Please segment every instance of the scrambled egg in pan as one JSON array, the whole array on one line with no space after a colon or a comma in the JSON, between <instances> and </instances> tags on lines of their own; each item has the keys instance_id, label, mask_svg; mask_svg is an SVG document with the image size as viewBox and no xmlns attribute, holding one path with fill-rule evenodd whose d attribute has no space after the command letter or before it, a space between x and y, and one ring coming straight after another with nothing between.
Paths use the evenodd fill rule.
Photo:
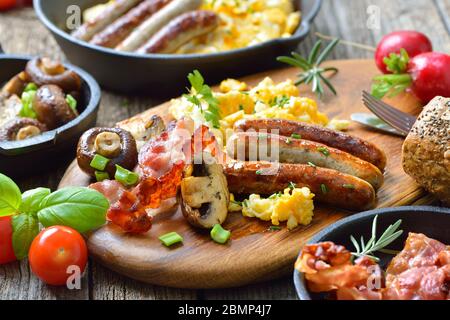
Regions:
<instances>
[{"instance_id":1,"label":"scrambled egg in pan","mask_svg":"<svg viewBox=\"0 0 450 320\"><path fill-rule=\"evenodd\" d=\"M177 52L178 54L197 53L211 53L246 47L277 38L290 37L296 30L299 25L301 17L300 12L294 11L294 7L291 0L205 0L201 9L213 11L219 15L221 21L219 27L213 32L205 36L194 40L181 47Z\"/></svg>"},{"instance_id":2,"label":"scrambled egg in pan","mask_svg":"<svg viewBox=\"0 0 450 320\"><path fill-rule=\"evenodd\" d=\"M238 211L242 210L242 214L247 217L255 217L265 221L271 221L273 225L279 225L280 222L287 221L287 226L289 230L293 229L299 225L308 225L312 221L314 208L313 199L314 195L308 188L304 187L302 188L287 188L282 192L273 195L267 198L261 198L261 196L257 194L250 195L249 198L243 201L242 206L237 205L235 201L231 201L230 211Z\"/></svg>"},{"instance_id":3,"label":"scrambled egg in pan","mask_svg":"<svg viewBox=\"0 0 450 320\"><path fill-rule=\"evenodd\" d=\"M240 119L273 118L284 119L303 122L325 126L338 130L345 130L348 126L350 122L343 120L329 120L325 114L318 111L317 103L312 99L299 96L299 90L291 80L287 80L276 84L271 78L267 77L254 87L250 89L247 84L233 79L224 80L220 85L220 92L213 92L214 96L218 99L221 119L220 122L220 128L216 128L205 119L203 111L197 106L192 103L185 97L172 100L169 110L176 120L185 117L191 118L198 123L205 124L210 128L219 140L223 141L232 133L234 123ZM203 110L207 108L205 104Z\"/></svg>"}]
</instances>

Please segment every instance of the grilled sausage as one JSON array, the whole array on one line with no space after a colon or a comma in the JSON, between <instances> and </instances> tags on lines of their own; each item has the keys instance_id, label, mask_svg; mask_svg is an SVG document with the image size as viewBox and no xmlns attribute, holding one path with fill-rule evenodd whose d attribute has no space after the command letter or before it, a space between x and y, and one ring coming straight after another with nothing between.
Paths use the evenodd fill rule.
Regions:
<instances>
[{"instance_id":1,"label":"grilled sausage","mask_svg":"<svg viewBox=\"0 0 450 320\"><path fill-rule=\"evenodd\" d=\"M145 21L138 27L123 41L116 47L117 50L124 51L134 51L139 48L162 28L169 22L178 16L186 12L198 9L202 3L202 0L173 0L167 5Z\"/></svg>"},{"instance_id":2,"label":"grilled sausage","mask_svg":"<svg viewBox=\"0 0 450 320\"><path fill-rule=\"evenodd\" d=\"M114 48L128 36L137 27L148 18L150 17L170 2L172 0L145 0L137 6L115 21L103 30L95 35L90 42L93 44L105 47Z\"/></svg>"},{"instance_id":3,"label":"grilled sausage","mask_svg":"<svg viewBox=\"0 0 450 320\"><path fill-rule=\"evenodd\" d=\"M214 30L218 25L219 18L214 12L201 10L186 13L173 20L156 34L143 46L137 51L140 53L173 53L182 45L197 37L208 33Z\"/></svg>"},{"instance_id":4,"label":"grilled sausage","mask_svg":"<svg viewBox=\"0 0 450 320\"><path fill-rule=\"evenodd\" d=\"M237 160L251 160L256 161L261 160L276 161L284 163L294 163L315 165L319 167L327 168L336 170L340 172L355 176L368 182L377 190L383 183L383 175L379 169L370 163L338 149L332 148L320 143L302 139L298 139L272 134L266 134L254 132L238 132L229 138L227 145L227 153ZM271 147L276 148L279 154L273 154ZM266 156L272 158L267 160Z\"/></svg>"},{"instance_id":5,"label":"grilled sausage","mask_svg":"<svg viewBox=\"0 0 450 320\"><path fill-rule=\"evenodd\" d=\"M279 130L279 134L285 136L289 137L293 134L298 134L304 139L319 142L331 147L336 148L349 153L376 166L381 170L384 170L386 163L386 156L383 151L371 143L357 137L351 136L342 132L337 131L322 127L301 122L278 119L256 119L252 120L240 120L235 125L235 130L246 131L249 129L253 129L257 131L265 129L269 132L272 130Z\"/></svg>"},{"instance_id":6,"label":"grilled sausage","mask_svg":"<svg viewBox=\"0 0 450 320\"><path fill-rule=\"evenodd\" d=\"M353 210L366 210L375 206L375 192L372 186L365 181L356 177L339 172L335 170L317 167L301 164L290 164L280 163L277 171L272 175L266 175L264 172L274 166L274 163L258 161L259 162L235 162L229 163L224 166L224 172L227 178L229 191L233 193L243 193L248 194L252 193L269 195L284 190L292 182L298 187L307 187L315 194L315 198L319 202L346 209Z\"/></svg>"},{"instance_id":7,"label":"grilled sausage","mask_svg":"<svg viewBox=\"0 0 450 320\"><path fill-rule=\"evenodd\" d=\"M72 36L73 36L81 40L88 41L97 33L101 31L114 21L124 14L133 7L143 0L117 0L106 7L106 9L99 14L93 21L88 21L83 24L78 28L72 32Z\"/></svg>"}]
</instances>

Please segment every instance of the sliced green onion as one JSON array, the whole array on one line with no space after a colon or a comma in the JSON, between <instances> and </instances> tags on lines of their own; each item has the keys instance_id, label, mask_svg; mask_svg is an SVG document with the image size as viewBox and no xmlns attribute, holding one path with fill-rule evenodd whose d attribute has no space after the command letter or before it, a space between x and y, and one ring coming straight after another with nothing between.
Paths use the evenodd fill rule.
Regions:
<instances>
[{"instance_id":1,"label":"sliced green onion","mask_svg":"<svg viewBox=\"0 0 450 320\"><path fill-rule=\"evenodd\" d=\"M24 92L35 91L39 90L38 89L37 85L35 83L29 82L31 83L28 83L24 89Z\"/></svg>"},{"instance_id":2,"label":"sliced green onion","mask_svg":"<svg viewBox=\"0 0 450 320\"><path fill-rule=\"evenodd\" d=\"M288 186L291 190L296 188L296 184L292 182L289 182Z\"/></svg>"},{"instance_id":3,"label":"sliced green onion","mask_svg":"<svg viewBox=\"0 0 450 320\"><path fill-rule=\"evenodd\" d=\"M279 226L277 226L273 225L269 227L269 230L272 231L277 231L283 229Z\"/></svg>"},{"instance_id":4,"label":"sliced green onion","mask_svg":"<svg viewBox=\"0 0 450 320\"><path fill-rule=\"evenodd\" d=\"M262 170L258 170L254 173L258 174L256 175L260 175L264 172Z\"/></svg>"},{"instance_id":5,"label":"sliced green onion","mask_svg":"<svg viewBox=\"0 0 450 320\"><path fill-rule=\"evenodd\" d=\"M351 184L344 184L343 187L349 189L355 189L355 185Z\"/></svg>"},{"instance_id":6,"label":"sliced green onion","mask_svg":"<svg viewBox=\"0 0 450 320\"><path fill-rule=\"evenodd\" d=\"M328 189L326 185L325 184L321 184L320 187L323 194L327 194L328 193Z\"/></svg>"},{"instance_id":7,"label":"sliced green onion","mask_svg":"<svg viewBox=\"0 0 450 320\"><path fill-rule=\"evenodd\" d=\"M95 173L96 181L100 182L104 180L108 180L110 178L108 173L107 172L95 171Z\"/></svg>"},{"instance_id":8,"label":"sliced green onion","mask_svg":"<svg viewBox=\"0 0 450 320\"><path fill-rule=\"evenodd\" d=\"M24 91L21 96L22 107L20 111L19 112L19 116L21 117L37 119L37 115L33 108L33 102L36 92L35 90L31 90L29 91Z\"/></svg>"},{"instance_id":9,"label":"sliced green onion","mask_svg":"<svg viewBox=\"0 0 450 320\"><path fill-rule=\"evenodd\" d=\"M292 133L291 136L293 138L297 139L301 139L301 135L296 133Z\"/></svg>"},{"instance_id":10,"label":"sliced green onion","mask_svg":"<svg viewBox=\"0 0 450 320\"><path fill-rule=\"evenodd\" d=\"M116 168L115 179L124 185L127 186L135 185L139 180L139 175L136 173L126 169L116 164Z\"/></svg>"},{"instance_id":11,"label":"sliced green onion","mask_svg":"<svg viewBox=\"0 0 450 320\"><path fill-rule=\"evenodd\" d=\"M183 241L183 237L181 236L176 232L170 232L159 237L159 240L167 247L171 246L177 243L182 243Z\"/></svg>"},{"instance_id":12,"label":"sliced green onion","mask_svg":"<svg viewBox=\"0 0 450 320\"><path fill-rule=\"evenodd\" d=\"M225 244L229 239L231 235L231 232L222 228L223 227L219 224L215 224L213 228L211 230L211 238L216 242L221 244Z\"/></svg>"},{"instance_id":13,"label":"sliced green onion","mask_svg":"<svg viewBox=\"0 0 450 320\"><path fill-rule=\"evenodd\" d=\"M316 167L316 165L314 163L310 162L307 163L307 164L312 167Z\"/></svg>"},{"instance_id":14,"label":"sliced green onion","mask_svg":"<svg viewBox=\"0 0 450 320\"><path fill-rule=\"evenodd\" d=\"M318 147L317 150L323 154L323 155L328 156L330 155L330 153L328 149L329 148L323 147Z\"/></svg>"},{"instance_id":15,"label":"sliced green onion","mask_svg":"<svg viewBox=\"0 0 450 320\"><path fill-rule=\"evenodd\" d=\"M68 94L66 96L66 101L70 107L76 114L78 113L77 108L77 102L76 100L72 95Z\"/></svg>"},{"instance_id":16,"label":"sliced green onion","mask_svg":"<svg viewBox=\"0 0 450 320\"><path fill-rule=\"evenodd\" d=\"M104 171L110 159L109 159L98 154L96 154L92 160L91 159L90 166L93 168L99 171Z\"/></svg>"}]
</instances>

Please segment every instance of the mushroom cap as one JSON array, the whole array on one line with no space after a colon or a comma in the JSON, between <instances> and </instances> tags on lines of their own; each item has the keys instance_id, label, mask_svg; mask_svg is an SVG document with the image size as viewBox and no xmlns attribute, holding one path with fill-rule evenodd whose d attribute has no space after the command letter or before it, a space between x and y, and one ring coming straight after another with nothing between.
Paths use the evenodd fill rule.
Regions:
<instances>
[{"instance_id":1,"label":"mushroom cap","mask_svg":"<svg viewBox=\"0 0 450 320\"><path fill-rule=\"evenodd\" d=\"M96 127L88 130L83 134L79 140L77 148L77 161L80 168L90 176L95 177L95 169L90 166L90 164L96 153L95 146L95 141L98 134L105 132L110 132L115 133L120 137L121 151L117 157L111 158L106 167L105 170L109 175L111 179L113 179L116 171L116 164L121 166L129 170L133 170L137 163L137 151L136 142L132 135L126 130L119 128L108 128Z\"/></svg>"},{"instance_id":2,"label":"mushroom cap","mask_svg":"<svg viewBox=\"0 0 450 320\"><path fill-rule=\"evenodd\" d=\"M181 183L181 191L178 196L183 214L190 224L194 226L207 229L211 228L216 224L222 224L225 220L228 214L229 193L226 179L223 173L223 166L217 163L203 162L200 164L193 164L193 176L185 177Z\"/></svg>"},{"instance_id":3,"label":"mushroom cap","mask_svg":"<svg viewBox=\"0 0 450 320\"><path fill-rule=\"evenodd\" d=\"M36 127L40 133L48 130L45 125L34 119L30 118L16 118L11 120L5 124L0 128L0 141L12 141L16 140L17 133L23 128L28 127Z\"/></svg>"}]
</instances>

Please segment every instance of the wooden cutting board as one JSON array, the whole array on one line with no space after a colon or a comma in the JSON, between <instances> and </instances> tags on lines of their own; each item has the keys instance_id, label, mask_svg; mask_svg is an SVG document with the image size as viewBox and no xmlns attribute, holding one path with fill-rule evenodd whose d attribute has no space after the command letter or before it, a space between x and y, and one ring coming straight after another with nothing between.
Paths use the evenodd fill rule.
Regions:
<instances>
[{"instance_id":1,"label":"wooden cutting board","mask_svg":"<svg viewBox=\"0 0 450 320\"><path fill-rule=\"evenodd\" d=\"M313 222L308 226L288 231L284 224L281 231L268 231L270 224L253 218L245 218L239 213L230 213L223 227L232 231L232 239L227 245L218 245L211 240L208 232L194 229L186 222L178 209L155 218L153 227L146 235L127 235L111 224L103 227L87 236L88 245L91 256L109 268L132 278L158 285L183 288L215 288L239 286L255 282L284 276L293 270L293 264L302 245L316 232L351 213L337 208L327 207L316 204ZM408 205L424 197L425 193L403 172L401 164L401 154L402 138L373 131L354 123L349 130L350 134L359 136L376 144L386 152L388 159L384 185L378 192L378 207ZM372 60L342 60L327 63L341 70L331 80L338 92L338 97L328 93L320 103L320 110L326 113L331 118L349 119L350 114L357 112L367 112L361 101L361 90L370 88L371 78L378 73ZM73 161L67 170L59 186L87 186L90 180ZM284 69L271 71L247 77L243 80L254 86L267 75L277 82L290 78L294 79L298 71L294 69ZM157 113L166 120L172 119L168 113L168 102L118 124L124 127L135 121L140 121ZM389 102L404 110L416 114L420 111L420 106L416 100L408 95L402 95ZM184 244L168 249L159 242L158 236L176 230L184 239ZM312 96L307 87L301 87L301 95ZM424 204L430 200L424 199Z\"/></svg>"}]
</instances>

